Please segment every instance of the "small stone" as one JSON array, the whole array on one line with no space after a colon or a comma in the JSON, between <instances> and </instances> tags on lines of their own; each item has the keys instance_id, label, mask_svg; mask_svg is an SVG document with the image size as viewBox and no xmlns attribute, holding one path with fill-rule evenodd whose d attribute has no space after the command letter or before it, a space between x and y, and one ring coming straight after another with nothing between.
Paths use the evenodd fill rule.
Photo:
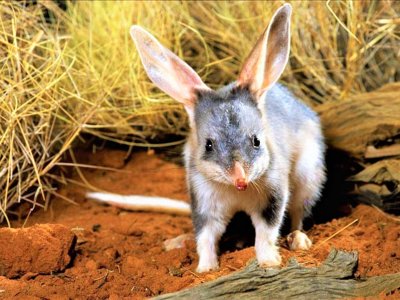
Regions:
<instances>
[{"instance_id":1,"label":"small stone","mask_svg":"<svg viewBox=\"0 0 400 300\"><path fill-rule=\"evenodd\" d=\"M143 236L144 232L140 230L135 230L131 232L130 235L132 236L139 237Z\"/></svg>"},{"instance_id":2,"label":"small stone","mask_svg":"<svg viewBox=\"0 0 400 300\"><path fill-rule=\"evenodd\" d=\"M91 260L87 261L85 265L86 269L87 269L91 271L97 270L98 269L98 265L94 260Z\"/></svg>"},{"instance_id":3,"label":"small stone","mask_svg":"<svg viewBox=\"0 0 400 300\"><path fill-rule=\"evenodd\" d=\"M92 227L92 231L95 232L101 231L100 230L101 228L101 224L94 224Z\"/></svg>"},{"instance_id":4,"label":"small stone","mask_svg":"<svg viewBox=\"0 0 400 300\"><path fill-rule=\"evenodd\" d=\"M146 265L145 261L144 260L137 257L131 255L126 258L126 266L133 268L140 269L144 269Z\"/></svg>"},{"instance_id":5,"label":"small stone","mask_svg":"<svg viewBox=\"0 0 400 300\"><path fill-rule=\"evenodd\" d=\"M182 277L183 273L180 269L173 267L169 267L168 270L170 275L176 277Z\"/></svg>"},{"instance_id":6,"label":"small stone","mask_svg":"<svg viewBox=\"0 0 400 300\"><path fill-rule=\"evenodd\" d=\"M164 250L169 251L173 249L184 248L185 246L186 241L189 241L194 239L194 235L192 234L183 234L174 238L165 240L163 243L163 246Z\"/></svg>"},{"instance_id":7,"label":"small stone","mask_svg":"<svg viewBox=\"0 0 400 300\"><path fill-rule=\"evenodd\" d=\"M108 299L111 300L117 300L121 298L121 297L116 294L110 294Z\"/></svg>"},{"instance_id":8,"label":"small stone","mask_svg":"<svg viewBox=\"0 0 400 300\"><path fill-rule=\"evenodd\" d=\"M109 248L104 251L105 256L113 260L117 259L120 256L117 250L113 248Z\"/></svg>"}]
</instances>

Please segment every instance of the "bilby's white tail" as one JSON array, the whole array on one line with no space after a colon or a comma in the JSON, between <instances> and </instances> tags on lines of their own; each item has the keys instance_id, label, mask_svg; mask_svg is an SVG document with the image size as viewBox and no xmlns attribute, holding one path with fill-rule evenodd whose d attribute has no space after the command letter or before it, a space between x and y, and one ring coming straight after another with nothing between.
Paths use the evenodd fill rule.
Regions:
<instances>
[{"instance_id":1,"label":"bilby's white tail","mask_svg":"<svg viewBox=\"0 0 400 300\"><path fill-rule=\"evenodd\" d=\"M134 195L122 195L109 193L95 192L86 192L86 198L95 200L109 204L118 207L130 210L139 211L146 211L161 212L173 214L186 215L190 215L191 213L190 205L182 201L167 198L159 197L144 196Z\"/></svg>"}]
</instances>

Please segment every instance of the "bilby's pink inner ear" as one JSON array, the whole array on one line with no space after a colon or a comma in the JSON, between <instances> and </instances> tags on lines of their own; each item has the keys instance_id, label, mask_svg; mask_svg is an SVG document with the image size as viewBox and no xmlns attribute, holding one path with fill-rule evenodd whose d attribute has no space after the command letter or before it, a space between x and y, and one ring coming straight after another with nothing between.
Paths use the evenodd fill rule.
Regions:
<instances>
[{"instance_id":1,"label":"bilby's pink inner ear","mask_svg":"<svg viewBox=\"0 0 400 300\"><path fill-rule=\"evenodd\" d=\"M138 50L140 58L147 73L152 82L158 86L162 90L173 98L182 103L188 111L192 110L196 99L196 90L202 90L209 89L193 69L177 56L158 42L151 34L139 26L135 25L130 28L130 34Z\"/></svg>"},{"instance_id":2,"label":"bilby's pink inner ear","mask_svg":"<svg viewBox=\"0 0 400 300\"><path fill-rule=\"evenodd\" d=\"M263 92L269 89L280 77L287 63L290 49L290 24L291 8L290 4L285 4L277 10L272 18L270 23L258 40L255 46L246 60L240 73L237 83L241 86L248 86L253 93L259 98Z\"/></svg>"}]
</instances>

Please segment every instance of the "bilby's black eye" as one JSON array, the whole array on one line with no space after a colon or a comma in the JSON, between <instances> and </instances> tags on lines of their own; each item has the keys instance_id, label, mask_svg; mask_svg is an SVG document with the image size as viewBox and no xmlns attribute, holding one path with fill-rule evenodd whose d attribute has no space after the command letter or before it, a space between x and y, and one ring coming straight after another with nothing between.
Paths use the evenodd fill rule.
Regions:
<instances>
[{"instance_id":1,"label":"bilby's black eye","mask_svg":"<svg viewBox=\"0 0 400 300\"><path fill-rule=\"evenodd\" d=\"M209 139L207 139L206 142L205 148L207 152L209 152L213 151L213 142Z\"/></svg>"},{"instance_id":2,"label":"bilby's black eye","mask_svg":"<svg viewBox=\"0 0 400 300\"><path fill-rule=\"evenodd\" d=\"M252 139L252 143L254 148L257 149L260 147L260 141L257 137L256 135L253 135Z\"/></svg>"}]
</instances>

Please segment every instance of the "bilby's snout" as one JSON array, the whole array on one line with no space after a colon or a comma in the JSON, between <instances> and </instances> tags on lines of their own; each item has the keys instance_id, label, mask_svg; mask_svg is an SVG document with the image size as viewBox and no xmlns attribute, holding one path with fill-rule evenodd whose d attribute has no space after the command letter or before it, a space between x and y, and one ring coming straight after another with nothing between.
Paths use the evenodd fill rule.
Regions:
<instances>
[{"instance_id":1,"label":"bilby's snout","mask_svg":"<svg viewBox=\"0 0 400 300\"><path fill-rule=\"evenodd\" d=\"M247 176L244 169L243 164L237 161L235 161L232 169L230 174L231 176L232 181L238 191L244 191L247 189L248 181Z\"/></svg>"}]
</instances>

